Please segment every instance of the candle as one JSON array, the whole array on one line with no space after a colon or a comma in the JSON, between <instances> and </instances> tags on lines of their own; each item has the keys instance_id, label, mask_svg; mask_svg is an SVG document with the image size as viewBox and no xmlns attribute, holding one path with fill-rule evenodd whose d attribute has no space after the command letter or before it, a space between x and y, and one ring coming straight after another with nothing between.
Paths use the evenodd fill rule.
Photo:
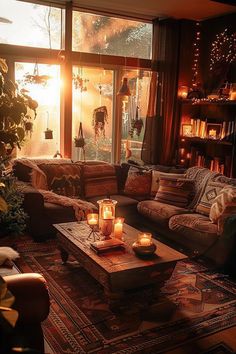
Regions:
<instances>
[{"instance_id":1,"label":"candle","mask_svg":"<svg viewBox=\"0 0 236 354\"><path fill-rule=\"evenodd\" d=\"M87 221L88 225L89 225L93 226L98 224L98 214L94 213L91 213L87 215Z\"/></svg>"},{"instance_id":2,"label":"candle","mask_svg":"<svg viewBox=\"0 0 236 354\"><path fill-rule=\"evenodd\" d=\"M141 246L150 246L152 243L151 239L152 237L151 233L141 233L140 235L139 233L138 241Z\"/></svg>"},{"instance_id":3,"label":"candle","mask_svg":"<svg viewBox=\"0 0 236 354\"><path fill-rule=\"evenodd\" d=\"M209 138L214 138L215 140L216 136L216 130L214 129L210 129L209 132Z\"/></svg>"},{"instance_id":4,"label":"candle","mask_svg":"<svg viewBox=\"0 0 236 354\"><path fill-rule=\"evenodd\" d=\"M105 219L111 219L112 217L112 211L107 208L104 210L103 217Z\"/></svg>"},{"instance_id":5,"label":"candle","mask_svg":"<svg viewBox=\"0 0 236 354\"><path fill-rule=\"evenodd\" d=\"M124 220L123 218L119 218L115 220L114 229L114 235L115 237L120 239L122 238L123 230L123 224Z\"/></svg>"}]
</instances>

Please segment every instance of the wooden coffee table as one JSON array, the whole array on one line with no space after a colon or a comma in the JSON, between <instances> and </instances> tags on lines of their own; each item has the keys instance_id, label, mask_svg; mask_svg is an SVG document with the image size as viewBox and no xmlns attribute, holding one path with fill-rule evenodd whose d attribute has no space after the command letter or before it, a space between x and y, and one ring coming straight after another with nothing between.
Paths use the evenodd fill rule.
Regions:
<instances>
[{"instance_id":1,"label":"wooden coffee table","mask_svg":"<svg viewBox=\"0 0 236 354\"><path fill-rule=\"evenodd\" d=\"M174 269L177 262L187 258L185 255L167 246L159 241L153 240L157 246L155 254L151 257L147 259L138 258L134 253L132 249L132 244L137 238L138 230L124 223L124 234L125 250L114 250L98 255L90 247L90 241L86 240L91 230L85 221L82 222L72 222L52 225L57 229L57 233L61 254L62 261L65 263L67 261L69 254L73 255L86 270L93 277L103 286L111 307L117 306L117 302L124 296L125 291L132 289L137 289L146 286L152 286L154 298L159 295L159 290L170 277Z\"/></svg>"}]
</instances>

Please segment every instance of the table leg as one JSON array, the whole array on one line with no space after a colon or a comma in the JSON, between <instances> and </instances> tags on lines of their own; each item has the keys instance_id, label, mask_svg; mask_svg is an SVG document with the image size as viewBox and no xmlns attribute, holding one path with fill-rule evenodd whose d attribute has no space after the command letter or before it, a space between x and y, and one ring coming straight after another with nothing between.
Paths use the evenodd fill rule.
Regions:
<instances>
[{"instance_id":1,"label":"table leg","mask_svg":"<svg viewBox=\"0 0 236 354\"><path fill-rule=\"evenodd\" d=\"M67 261L69 256L68 252L62 247L60 246L59 248L62 261L62 264L66 264Z\"/></svg>"},{"instance_id":2,"label":"table leg","mask_svg":"<svg viewBox=\"0 0 236 354\"><path fill-rule=\"evenodd\" d=\"M124 292L120 291L114 292L107 289L104 289L105 295L107 296L108 300L109 308L114 312L118 312L120 310L121 304L121 300L124 299Z\"/></svg>"}]
</instances>

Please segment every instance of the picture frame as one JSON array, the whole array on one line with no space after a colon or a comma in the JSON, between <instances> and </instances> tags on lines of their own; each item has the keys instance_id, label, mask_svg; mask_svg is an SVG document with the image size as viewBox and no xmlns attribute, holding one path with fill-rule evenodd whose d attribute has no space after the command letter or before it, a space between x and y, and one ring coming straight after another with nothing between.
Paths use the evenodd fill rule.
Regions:
<instances>
[{"instance_id":1,"label":"picture frame","mask_svg":"<svg viewBox=\"0 0 236 354\"><path fill-rule=\"evenodd\" d=\"M182 136L188 137L192 137L193 133L193 125L191 124L182 124Z\"/></svg>"},{"instance_id":2,"label":"picture frame","mask_svg":"<svg viewBox=\"0 0 236 354\"><path fill-rule=\"evenodd\" d=\"M222 126L222 124L220 123L207 123L206 128L206 137L209 139L217 140L221 138Z\"/></svg>"}]
</instances>

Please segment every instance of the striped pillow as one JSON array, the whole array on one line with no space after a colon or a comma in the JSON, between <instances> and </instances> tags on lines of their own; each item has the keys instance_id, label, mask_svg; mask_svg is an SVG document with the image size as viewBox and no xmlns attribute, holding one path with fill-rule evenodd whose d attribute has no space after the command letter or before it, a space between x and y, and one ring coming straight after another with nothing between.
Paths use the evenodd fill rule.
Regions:
<instances>
[{"instance_id":1,"label":"striped pillow","mask_svg":"<svg viewBox=\"0 0 236 354\"><path fill-rule=\"evenodd\" d=\"M161 177L160 176L159 188L155 197L155 201L156 200L162 203L174 205L180 207L187 207L193 197L195 184L193 180L191 180L183 178Z\"/></svg>"},{"instance_id":2,"label":"striped pillow","mask_svg":"<svg viewBox=\"0 0 236 354\"><path fill-rule=\"evenodd\" d=\"M201 214L209 216L211 207L216 198L225 185L224 183L216 182L211 181L211 182L208 183L205 189L204 193L201 198L200 201L196 207L196 212L200 213Z\"/></svg>"},{"instance_id":3,"label":"striped pillow","mask_svg":"<svg viewBox=\"0 0 236 354\"><path fill-rule=\"evenodd\" d=\"M84 197L87 198L98 196L106 196L113 195L118 193L117 180L115 168L113 165L102 163L104 164L90 165L83 165L83 177L84 193Z\"/></svg>"},{"instance_id":4,"label":"striped pillow","mask_svg":"<svg viewBox=\"0 0 236 354\"><path fill-rule=\"evenodd\" d=\"M156 170L152 170L152 176L151 191L150 193L151 197L155 197L159 187L159 181L161 177L181 178L185 178L185 174L179 173L164 173L160 171Z\"/></svg>"}]
</instances>

